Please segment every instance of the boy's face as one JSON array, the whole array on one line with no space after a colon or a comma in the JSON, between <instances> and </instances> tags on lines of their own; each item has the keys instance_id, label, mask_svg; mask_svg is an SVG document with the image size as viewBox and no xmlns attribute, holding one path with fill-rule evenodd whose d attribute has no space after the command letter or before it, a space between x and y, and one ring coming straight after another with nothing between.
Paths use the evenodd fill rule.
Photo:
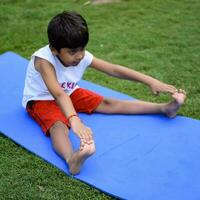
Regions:
<instances>
[{"instance_id":1,"label":"boy's face","mask_svg":"<svg viewBox=\"0 0 200 200\"><path fill-rule=\"evenodd\" d=\"M59 52L55 50L53 50L54 54L55 55L56 55L62 64L66 67L70 66L74 66L78 65L83 58L85 54L85 49L81 47L80 48L72 49L66 48L62 48Z\"/></svg>"}]
</instances>

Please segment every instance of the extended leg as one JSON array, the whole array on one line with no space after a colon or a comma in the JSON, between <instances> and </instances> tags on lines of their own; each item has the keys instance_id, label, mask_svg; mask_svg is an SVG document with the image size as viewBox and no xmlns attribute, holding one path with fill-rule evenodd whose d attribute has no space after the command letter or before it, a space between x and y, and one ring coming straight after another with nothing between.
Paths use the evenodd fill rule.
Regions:
<instances>
[{"instance_id":1,"label":"extended leg","mask_svg":"<svg viewBox=\"0 0 200 200\"><path fill-rule=\"evenodd\" d=\"M137 101L119 100L115 99L105 98L95 111L98 112L111 114L112 113L131 114L140 114L161 113L165 114L170 117L174 117L176 114L179 108L184 102L185 98L185 94L181 92L179 93L175 93L173 96L174 100L172 102L168 103L160 104L141 101Z\"/></svg>"}]
</instances>

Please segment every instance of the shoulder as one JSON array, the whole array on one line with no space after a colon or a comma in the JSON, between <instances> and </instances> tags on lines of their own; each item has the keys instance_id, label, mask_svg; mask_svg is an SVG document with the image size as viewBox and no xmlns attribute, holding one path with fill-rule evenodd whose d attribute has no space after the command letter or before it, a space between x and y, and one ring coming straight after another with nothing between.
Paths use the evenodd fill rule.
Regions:
<instances>
[{"instance_id":1,"label":"shoulder","mask_svg":"<svg viewBox=\"0 0 200 200\"><path fill-rule=\"evenodd\" d=\"M93 54L87 50L85 50L85 56L87 57L91 57L92 56L93 58Z\"/></svg>"},{"instance_id":2,"label":"shoulder","mask_svg":"<svg viewBox=\"0 0 200 200\"><path fill-rule=\"evenodd\" d=\"M48 70L49 68L54 69L53 65L47 60L40 57L35 57L34 61L34 65L36 70L41 73L42 72Z\"/></svg>"},{"instance_id":3,"label":"shoulder","mask_svg":"<svg viewBox=\"0 0 200 200\"><path fill-rule=\"evenodd\" d=\"M85 55L83 59L83 63L88 66L92 63L93 58L93 54L86 50L85 51Z\"/></svg>"},{"instance_id":4,"label":"shoulder","mask_svg":"<svg viewBox=\"0 0 200 200\"><path fill-rule=\"evenodd\" d=\"M85 49L85 54L84 59L88 59L89 60L93 58L93 54L90 52L86 50Z\"/></svg>"},{"instance_id":5,"label":"shoulder","mask_svg":"<svg viewBox=\"0 0 200 200\"><path fill-rule=\"evenodd\" d=\"M35 61L35 58L41 58L36 60L45 60L52 64L54 67L55 65L55 58L49 46L50 45L47 45L43 47L36 51L32 56L32 57Z\"/></svg>"},{"instance_id":6,"label":"shoulder","mask_svg":"<svg viewBox=\"0 0 200 200\"><path fill-rule=\"evenodd\" d=\"M49 45L47 45L45 46L40 48L32 54L34 55L32 56L37 55L41 55L46 54L46 55L51 53L51 51L49 47Z\"/></svg>"}]
</instances>

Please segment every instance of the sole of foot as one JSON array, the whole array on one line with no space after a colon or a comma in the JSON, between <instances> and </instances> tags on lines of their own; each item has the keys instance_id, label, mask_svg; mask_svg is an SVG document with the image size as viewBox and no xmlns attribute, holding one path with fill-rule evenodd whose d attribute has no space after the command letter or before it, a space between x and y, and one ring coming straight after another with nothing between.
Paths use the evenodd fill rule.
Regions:
<instances>
[{"instance_id":1,"label":"sole of foot","mask_svg":"<svg viewBox=\"0 0 200 200\"><path fill-rule=\"evenodd\" d=\"M174 118L176 115L179 109L184 103L186 98L186 94L184 90L180 89L178 89L180 90L172 95L172 96L174 100L166 106L164 113L170 118Z\"/></svg>"}]
</instances>

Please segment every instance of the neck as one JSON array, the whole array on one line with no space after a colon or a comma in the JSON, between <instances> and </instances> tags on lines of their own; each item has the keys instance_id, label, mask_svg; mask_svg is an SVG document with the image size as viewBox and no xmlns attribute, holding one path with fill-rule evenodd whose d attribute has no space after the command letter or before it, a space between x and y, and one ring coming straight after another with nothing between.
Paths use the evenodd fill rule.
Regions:
<instances>
[{"instance_id":1,"label":"neck","mask_svg":"<svg viewBox=\"0 0 200 200\"><path fill-rule=\"evenodd\" d=\"M69 67L69 65L65 65L61 59L60 59L59 55L56 55L56 56L60 62L61 62L63 66L68 67Z\"/></svg>"}]
</instances>

